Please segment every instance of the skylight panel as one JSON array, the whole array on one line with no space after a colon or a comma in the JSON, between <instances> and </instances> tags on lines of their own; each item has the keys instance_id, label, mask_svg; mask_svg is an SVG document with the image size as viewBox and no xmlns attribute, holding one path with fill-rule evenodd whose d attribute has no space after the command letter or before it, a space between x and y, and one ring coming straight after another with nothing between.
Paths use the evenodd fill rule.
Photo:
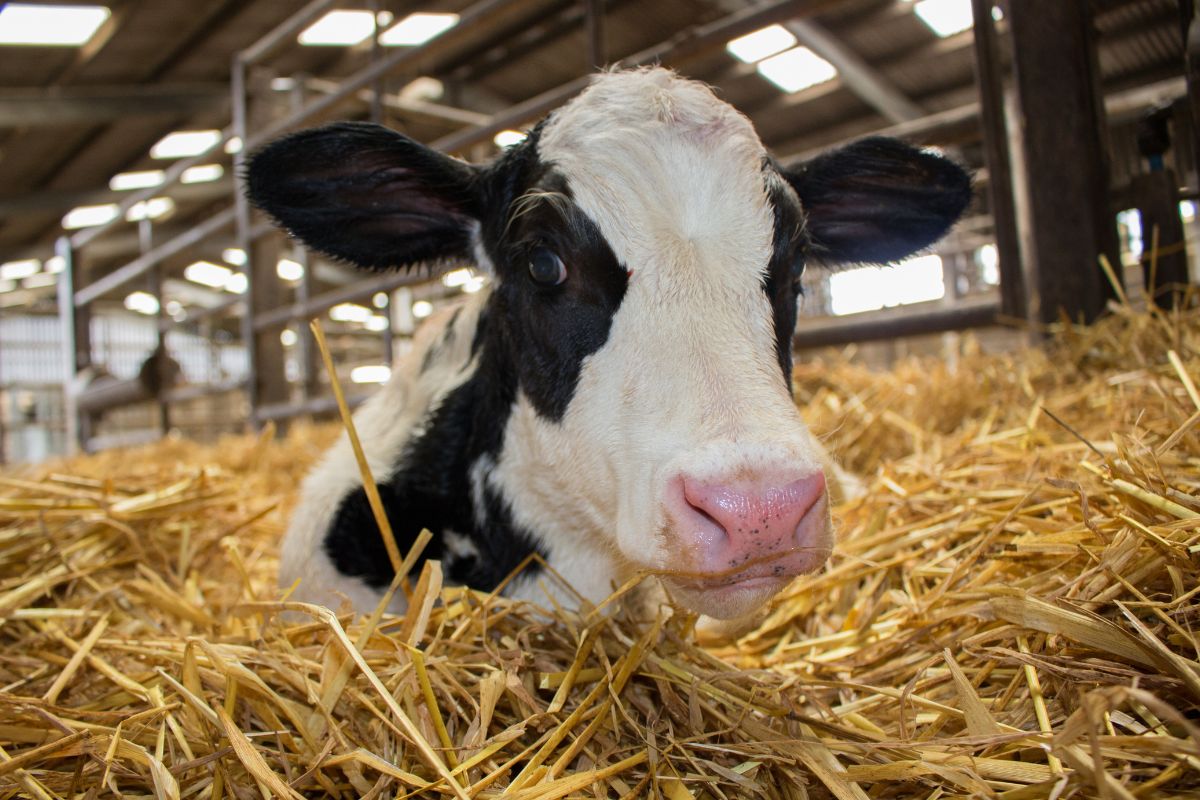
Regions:
<instances>
[{"instance_id":1,"label":"skylight panel","mask_svg":"<svg viewBox=\"0 0 1200 800\"><path fill-rule=\"evenodd\" d=\"M247 263L247 255L246 251L240 248L227 248L222 251L222 259L231 265L242 266Z\"/></svg>"},{"instance_id":2,"label":"skylight panel","mask_svg":"<svg viewBox=\"0 0 1200 800\"><path fill-rule=\"evenodd\" d=\"M726 50L736 58L746 63L755 63L793 47L797 42L795 36L779 24L775 24L727 42Z\"/></svg>"},{"instance_id":3,"label":"skylight panel","mask_svg":"<svg viewBox=\"0 0 1200 800\"><path fill-rule=\"evenodd\" d=\"M180 177L180 181L185 184L191 184L215 181L224 175L224 169L222 165L218 164L207 164L192 167L184 170Z\"/></svg>"},{"instance_id":4,"label":"skylight panel","mask_svg":"<svg viewBox=\"0 0 1200 800\"><path fill-rule=\"evenodd\" d=\"M155 315L159 310L159 301L152 295L143 291L135 291L126 296L124 303L125 308L134 312L146 315Z\"/></svg>"},{"instance_id":5,"label":"skylight panel","mask_svg":"<svg viewBox=\"0 0 1200 800\"><path fill-rule=\"evenodd\" d=\"M945 38L969 29L973 26L973 17L970 0L920 0L913 5L914 13L932 30L940 37Z\"/></svg>"},{"instance_id":6,"label":"skylight panel","mask_svg":"<svg viewBox=\"0 0 1200 800\"><path fill-rule=\"evenodd\" d=\"M119 211L117 203L108 204L92 205L76 207L68 212L62 219L62 228L69 230L77 229L105 224L117 218Z\"/></svg>"},{"instance_id":7,"label":"skylight panel","mask_svg":"<svg viewBox=\"0 0 1200 800\"><path fill-rule=\"evenodd\" d=\"M758 63L757 69L760 74L786 93L793 93L826 82L836 77L837 71L835 67L806 47L800 46L770 57Z\"/></svg>"},{"instance_id":8,"label":"skylight panel","mask_svg":"<svg viewBox=\"0 0 1200 800\"><path fill-rule=\"evenodd\" d=\"M227 267L204 261L197 261L184 269L184 277L189 281L212 288L223 288L234 273Z\"/></svg>"},{"instance_id":9,"label":"skylight panel","mask_svg":"<svg viewBox=\"0 0 1200 800\"><path fill-rule=\"evenodd\" d=\"M131 206L127 212L125 217L127 221L134 222L145 220L153 220L166 216L174 211L176 205L170 197L158 197L138 202Z\"/></svg>"},{"instance_id":10,"label":"skylight panel","mask_svg":"<svg viewBox=\"0 0 1200 800\"><path fill-rule=\"evenodd\" d=\"M174 159L195 156L206 152L220 142L222 136L220 130L194 130L190 131L178 131L168 134L158 141L151 149L150 154L153 159Z\"/></svg>"},{"instance_id":11,"label":"skylight panel","mask_svg":"<svg viewBox=\"0 0 1200 800\"><path fill-rule=\"evenodd\" d=\"M290 282L299 281L304 275L304 269L302 264L292 259L283 258L278 261L276 267L277 276L281 279Z\"/></svg>"},{"instance_id":12,"label":"skylight panel","mask_svg":"<svg viewBox=\"0 0 1200 800\"><path fill-rule=\"evenodd\" d=\"M120 173L112 177L109 182L109 188L114 191L125 191L152 187L161 185L164 181L165 174L163 170L143 170Z\"/></svg>"},{"instance_id":13,"label":"skylight panel","mask_svg":"<svg viewBox=\"0 0 1200 800\"><path fill-rule=\"evenodd\" d=\"M19 260L11 261L0 264L0 280L9 280L13 281L29 277L39 272L41 268L41 262L37 259L23 259Z\"/></svg>"},{"instance_id":14,"label":"skylight panel","mask_svg":"<svg viewBox=\"0 0 1200 800\"><path fill-rule=\"evenodd\" d=\"M329 310L329 318L335 321L365 323L372 315L372 311L364 306L352 303L343 303L334 306Z\"/></svg>"},{"instance_id":15,"label":"skylight panel","mask_svg":"<svg viewBox=\"0 0 1200 800\"><path fill-rule=\"evenodd\" d=\"M234 272L225 283L223 287L225 290L235 294L243 294L247 291L249 282L246 274L241 272Z\"/></svg>"},{"instance_id":16,"label":"skylight panel","mask_svg":"<svg viewBox=\"0 0 1200 800\"><path fill-rule=\"evenodd\" d=\"M329 12L301 32L298 37L299 44L311 46L351 46L359 44L371 36L376 28L375 16L372 12L364 10L334 10Z\"/></svg>"},{"instance_id":17,"label":"skylight panel","mask_svg":"<svg viewBox=\"0 0 1200 800\"><path fill-rule=\"evenodd\" d=\"M379 38L380 45L395 46L399 45L412 46L420 45L453 27L458 23L459 15L452 13L436 13L418 12L409 15L383 33Z\"/></svg>"},{"instance_id":18,"label":"skylight panel","mask_svg":"<svg viewBox=\"0 0 1200 800\"><path fill-rule=\"evenodd\" d=\"M0 45L37 46L80 46L88 42L110 15L109 9L102 6L46 5L9 3L0 8Z\"/></svg>"}]
</instances>

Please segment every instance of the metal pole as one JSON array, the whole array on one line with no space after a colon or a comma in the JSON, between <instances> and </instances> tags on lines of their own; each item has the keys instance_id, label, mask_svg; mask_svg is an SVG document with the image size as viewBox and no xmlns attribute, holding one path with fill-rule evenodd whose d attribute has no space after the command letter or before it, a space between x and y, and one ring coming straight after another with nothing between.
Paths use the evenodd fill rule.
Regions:
<instances>
[{"instance_id":1,"label":"metal pole","mask_svg":"<svg viewBox=\"0 0 1200 800\"><path fill-rule=\"evenodd\" d=\"M236 56L246 66L260 61L302 29L324 11L334 4L334 0L313 0Z\"/></svg>"},{"instance_id":2,"label":"metal pole","mask_svg":"<svg viewBox=\"0 0 1200 800\"><path fill-rule=\"evenodd\" d=\"M297 332L302 385L301 397L305 401L312 399L318 392L320 372L318 368L316 343L310 327L305 324L299 324ZM312 273L311 258L307 248L298 247L294 255L303 268L303 274L296 291L296 301L302 306L306 306L313 297L314 279Z\"/></svg>"},{"instance_id":3,"label":"metal pole","mask_svg":"<svg viewBox=\"0 0 1200 800\"><path fill-rule=\"evenodd\" d=\"M370 121L380 125L383 121L383 98L385 91L385 80L382 74L371 83L370 94ZM376 67L382 56L382 47L379 40L379 32L378 19L381 8L380 0L370 0L368 7L372 14L374 27L371 40L370 65Z\"/></svg>"},{"instance_id":4,"label":"metal pole","mask_svg":"<svg viewBox=\"0 0 1200 800\"><path fill-rule=\"evenodd\" d=\"M401 48L345 79L338 92L314 99L304 107L272 123L251 138L243 137L245 149L252 149L271 140L280 134L328 110L345 98L368 86L378 78L402 67L423 62L453 47L476 30L486 27L500 14L529 1L527 0L481 0L462 12L459 22L455 27L421 45L410 48Z\"/></svg>"},{"instance_id":5,"label":"metal pole","mask_svg":"<svg viewBox=\"0 0 1200 800\"><path fill-rule=\"evenodd\" d=\"M834 346L867 341L896 340L904 337L996 325L999 306L993 298L983 298L944 306L935 303L933 308L903 308L824 320L812 327L802 326L794 334L793 347L797 349Z\"/></svg>"},{"instance_id":6,"label":"metal pole","mask_svg":"<svg viewBox=\"0 0 1200 800\"><path fill-rule=\"evenodd\" d=\"M143 275L163 260L184 250L189 247L206 239L214 233L234 221L235 209L227 209L198 224L194 227L158 246L141 256L77 291L74 302L78 308L90 303L105 294ZM241 198L240 192L235 196Z\"/></svg>"},{"instance_id":7,"label":"metal pole","mask_svg":"<svg viewBox=\"0 0 1200 800\"><path fill-rule=\"evenodd\" d=\"M209 162L229 139L232 131L228 128L221 131L221 139L207 150L197 155L177 161L165 171L163 182L156 186L133 192L118 204L116 216L108 222L80 230L71 235L72 245L77 249L81 248L124 221L126 213L137 203L159 195L168 187L173 186L184 172L190 167Z\"/></svg>"},{"instance_id":8,"label":"metal pole","mask_svg":"<svg viewBox=\"0 0 1200 800\"><path fill-rule=\"evenodd\" d=\"M87 308L78 308L74 300L75 288L78 277L73 248L69 237L61 236L56 240L55 249L56 255L63 259L63 269L59 276L57 297L62 341L64 409L67 432L66 440L69 453L74 454L84 451L90 434L88 422L78 409L76 386L79 372L90 365L90 338L87 334Z\"/></svg>"},{"instance_id":9,"label":"metal pole","mask_svg":"<svg viewBox=\"0 0 1200 800\"><path fill-rule=\"evenodd\" d=\"M233 134L241 139L243 146L234 155L233 162L235 179L238 184L235 194L234 217L237 245L245 255L245 260L241 268L247 282L246 291L244 295L245 309L240 326L247 367L245 390L248 406L248 420L253 428L258 429L256 413L258 403L256 373L258 365L254 324L255 294L254 268L255 258L251 228L251 210L241 184L248 142L247 95L247 63L239 56L234 58L231 70L231 102Z\"/></svg>"},{"instance_id":10,"label":"metal pole","mask_svg":"<svg viewBox=\"0 0 1200 800\"><path fill-rule=\"evenodd\" d=\"M163 322L166 316L161 265L157 265L150 273L149 289L158 301L158 310L156 314L154 362L155 380L155 399L158 409L158 420L161 434L165 436L169 433L171 424L169 406L165 393L169 388L168 379L174 376L168 374L167 366L169 359L166 346L166 334Z\"/></svg>"}]
</instances>

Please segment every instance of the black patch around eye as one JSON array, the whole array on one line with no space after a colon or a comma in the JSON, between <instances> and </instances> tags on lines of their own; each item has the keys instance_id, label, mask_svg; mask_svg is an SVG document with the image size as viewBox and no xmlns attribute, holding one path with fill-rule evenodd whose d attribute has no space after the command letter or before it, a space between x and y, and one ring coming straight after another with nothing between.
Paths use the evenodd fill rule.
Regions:
<instances>
[{"instance_id":1,"label":"black patch around eye","mask_svg":"<svg viewBox=\"0 0 1200 800\"><path fill-rule=\"evenodd\" d=\"M565 178L543 165L543 170L523 193L530 199L513 204L512 218L482 230L484 243L495 264L498 279L492 300L489 322L504 347L520 388L540 416L559 422L575 393L584 359L606 344L613 317L624 298L629 276L594 222L574 202ZM560 283L541 284L534 272L543 273L546 278L562 279Z\"/></svg>"}]
</instances>

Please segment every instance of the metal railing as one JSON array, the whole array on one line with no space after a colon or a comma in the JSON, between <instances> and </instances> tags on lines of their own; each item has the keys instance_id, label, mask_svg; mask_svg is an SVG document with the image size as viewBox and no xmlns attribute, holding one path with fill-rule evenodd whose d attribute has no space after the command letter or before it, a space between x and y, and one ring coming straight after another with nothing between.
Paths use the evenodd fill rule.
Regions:
<instances>
[{"instance_id":1,"label":"metal railing","mask_svg":"<svg viewBox=\"0 0 1200 800\"><path fill-rule=\"evenodd\" d=\"M208 151L178 161L165 171L163 184L134 192L118 204L118 212L111 221L59 238L55 252L65 260L59 284L59 304L67 375L73 377L91 366L88 332L89 306L99 299L146 276L155 279L165 260L197 247L224 230L232 228L236 245L248 255L241 272L246 277L246 292L213 307L190 311L186 323L243 309L240 330L249 363L247 382L164 388L155 399L163 408L163 426L169 425L167 405L184 400L243 388L248 398L251 425L332 410L329 398L310 395L316 383L306 374L299 400L264 400L259 384L264 366L260 344L263 334L325 311L334 306L428 280L424 275L393 274L367 277L349 285L312 296L308 269L292 303L274 308L260 308L258 283L264 272L254 244L272 230L268 224L254 224L252 210L239 188L235 188L231 206L202 220L177 235L141 252L137 257L89 284L82 284L77 258L86 246L117 227L130 209L178 183L186 169L232 153L232 167L238 183L247 153L284 132L328 114L344 102L368 96L376 108L383 104L381 80L397 72L453 53L475 31L528 5L530 0L482 0L464 11L455 27L421 45L386 54L374 45L369 63L334 86L323 80L311 87L318 95L255 131L250 124L249 70L295 40L297 33L336 4L338 0L314 0L234 57L231 69L232 120ZM603 63L603 3L581 0L590 48L579 77L494 115L459 113L467 128L433 141L432 146L453 153L489 140L495 133L537 119L584 89L592 66ZM668 40L615 62L627 66L664 62L678 64L764 26L813 13L835 4L835 0L779 0L686 30ZM84 450L90 449L93 410L79 409L78 388L69 380L66 401L71 441ZM159 308L159 340L177 324ZM299 326L301 352L313 352L308 326Z\"/></svg>"}]
</instances>

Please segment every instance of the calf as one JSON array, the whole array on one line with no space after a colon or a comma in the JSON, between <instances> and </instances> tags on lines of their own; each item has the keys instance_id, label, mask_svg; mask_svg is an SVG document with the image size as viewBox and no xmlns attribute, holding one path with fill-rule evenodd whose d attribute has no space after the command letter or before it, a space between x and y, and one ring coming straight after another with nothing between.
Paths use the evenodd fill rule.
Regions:
<instances>
[{"instance_id":1,"label":"calf","mask_svg":"<svg viewBox=\"0 0 1200 800\"><path fill-rule=\"evenodd\" d=\"M471 262L492 278L488 287L425 327L390 383L359 410L355 419L401 553L425 527L436 535L425 556L441 559L448 580L491 590L531 553L537 553L587 599L598 602L637 570L653 570L678 603L722 620L751 612L798 575L821 567L833 546L821 448L805 427L791 397L791 339L805 264L888 263L929 246L953 224L971 198L969 177L952 161L889 139L865 139L790 170L773 163L747 119L703 86L660 68L598 74L588 88L488 165L465 164L374 124L342 123L287 136L253 156L247 173L249 198L295 237L328 256L373 270ZM346 440L342 440L307 479L282 549L281 583L302 579L298 595L329 604L344 596L362 611L373 607L394 576ZM508 586L511 595L538 595L536 568Z\"/></svg>"}]
</instances>

